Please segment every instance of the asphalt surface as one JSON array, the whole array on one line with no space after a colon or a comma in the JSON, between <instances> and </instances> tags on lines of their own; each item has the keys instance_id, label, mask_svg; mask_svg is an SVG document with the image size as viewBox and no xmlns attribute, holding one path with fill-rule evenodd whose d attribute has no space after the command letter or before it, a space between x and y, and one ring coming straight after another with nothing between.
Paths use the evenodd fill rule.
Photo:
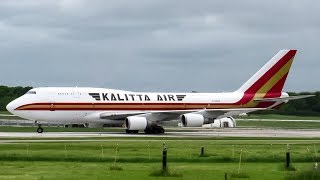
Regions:
<instances>
[{"instance_id":1,"label":"asphalt surface","mask_svg":"<svg viewBox=\"0 0 320 180\"><path fill-rule=\"evenodd\" d=\"M164 134L151 135L142 133L136 134L128 134L120 132L45 132L40 134L35 132L0 132L0 138L42 138L40 137L49 138L60 138L83 137L208 137L206 138L215 137L274 137L311 138L320 138L320 130L304 129L254 129L232 128L228 128L224 129L191 129L195 131L189 132L181 132L181 128L178 132L168 132ZM189 131L192 130L188 128Z\"/></svg>"}]
</instances>

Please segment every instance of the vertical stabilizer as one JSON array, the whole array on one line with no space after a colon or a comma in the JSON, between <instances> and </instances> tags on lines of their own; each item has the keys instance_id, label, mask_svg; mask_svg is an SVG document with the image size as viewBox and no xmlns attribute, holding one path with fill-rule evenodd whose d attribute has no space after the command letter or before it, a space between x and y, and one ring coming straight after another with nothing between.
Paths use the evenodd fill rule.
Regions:
<instances>
[{"instance_id":1,"label":"vertical stabilizer","mask_svg":"<svg viewBox=\"0 0 320 180\"><path fill-rule=\"evenodd\" d=\"M263 97L267 98L276 97L280 97L283 88L287 77L296 52L296 50L281 50L267 63L256 73L240 88L236 91L246 94L264 94Z\"/></svg>"}]
</instances>

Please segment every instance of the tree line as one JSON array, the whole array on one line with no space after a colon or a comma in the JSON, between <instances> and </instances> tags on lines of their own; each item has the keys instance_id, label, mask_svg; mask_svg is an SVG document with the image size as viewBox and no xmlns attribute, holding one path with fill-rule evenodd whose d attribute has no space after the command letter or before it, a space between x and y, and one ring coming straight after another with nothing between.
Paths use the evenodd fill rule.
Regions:
<instances>
[{"instance_id":1,"label":"tree line","mask_svg":"<svg viewBox=\"0 0 320 180\"><path fill-rule=\"evenodd\" d=\"M31 89L33 88L31 87L22 87L20 86L14 87L0 86L0 111L6 111L6 105L13 100L24 94Z\"/></svg>"},{"instance_id":2,"label":"tree line","mask_svg":"<svg viewBox=\"0 0 320 180\"><path fill-rule=\"evenodd\" d=\"M299 93L291 92L287 93L291 96L304 95L315 95L314 97L310 97L308 98L290 101L288 103L284 104L277 110L259 111L253 113L258 114L276 114L287 115L306 116L320 116L320 91L316 91L318 92L303 92Z\"/></svg>"},{"instance_id":3,"label":"tree line","mask_svg":"<svg viewBox=\"0 0 320 180\"><path fill-rule=\"evenodd\" d=\"M290 96L301 95L309 95L311 94L316 96L304 99L295 100L281 106L278 110L263 111L253 112L256 114L274 114L291 115L316 116L320 116L320 91L318 92L304 92L298 93L290 92L289 94ZM6 105L13 100L24 94L31 89L33 88L31 87L23 87L19 86L15 87L0 86L0 111L5 111L6 109Z\"/></svg>"}]
</instances>

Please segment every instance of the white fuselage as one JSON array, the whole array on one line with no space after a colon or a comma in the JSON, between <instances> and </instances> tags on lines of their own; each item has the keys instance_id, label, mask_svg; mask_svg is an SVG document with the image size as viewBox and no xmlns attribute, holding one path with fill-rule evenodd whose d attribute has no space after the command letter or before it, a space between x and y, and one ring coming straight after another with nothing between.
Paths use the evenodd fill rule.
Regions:
<instances>
[{"instance_id":1,"label":"white fuselage","mask_svg":"<svg viewBox=\"0 0 320 180\"><path fill-rule=\"evenodd\" d=\"M237 104L244 96L243 93L236 92L228 93L145 93L125 91L112 89L94 88L35 88L19 98L11 102L7 107L8 110L16 115L30 120L50 122L79 123L115 123L120 121L107 120L99 118L101 114L107 115L145 112L157 112L179 110L197 110L215 108L238 108L242 106Z\"/></svg>"},{"instance_id":2,"label":"white fuselage","mask_svg":"<svg viewBox=\"0 0 320 180\"><path fill-rule=\"evenodd\" d=\"M143 130L147 133L153 132L158 133L163 133L165 129L154 126L161 122L170 121L173 119L180 119L183 125L187 127L198 127L212 122L216 119L227 118L234 115L278 107L279 104L285 103L290 99L287 93L282 92L287 77L296 52L296 50L281 50L244 84L236 92L226 93L166 93L134 92L111 89L95 88L60 88L56 87L36 88L31 90L21 97L8 104L7 108L11 113L24 118L37 121L72 123L123 123L125 119L126 128L130 131Z\"/></svg>"}]
</instances>

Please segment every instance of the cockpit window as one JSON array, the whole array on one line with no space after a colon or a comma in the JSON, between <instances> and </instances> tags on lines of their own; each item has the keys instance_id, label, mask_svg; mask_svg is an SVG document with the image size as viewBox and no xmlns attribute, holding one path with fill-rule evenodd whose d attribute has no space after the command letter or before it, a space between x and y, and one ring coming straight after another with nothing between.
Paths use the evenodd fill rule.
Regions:
<instances>
[{"instance_id":1,"label":"cockpit window","mask_svg":"<svg viewBox=\"0 0 320 180\"><path fill-rule=\"evenodd\" d=\"M36 91L29 91L25 94L36 94Z\"/></svg>"}]
</instances>

